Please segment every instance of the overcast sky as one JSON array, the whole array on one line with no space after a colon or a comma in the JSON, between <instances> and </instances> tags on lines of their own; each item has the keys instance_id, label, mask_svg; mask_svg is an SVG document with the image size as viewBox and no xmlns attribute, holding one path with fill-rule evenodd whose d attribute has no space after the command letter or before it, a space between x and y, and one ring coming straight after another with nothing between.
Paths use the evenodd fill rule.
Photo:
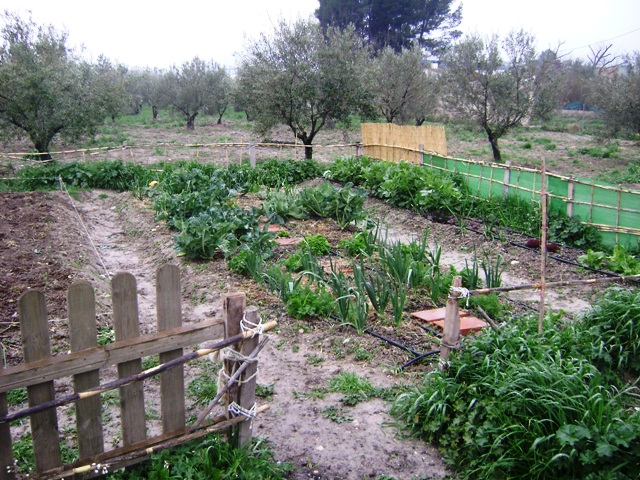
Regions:
<instances>
[{"instance_id":1,"label":"overcast sky","mask_svg":"<svg viewBox=\"0 0 640 480\"><path fill-rule=\"evenodd\" d=\"M220 0L172 2L141 0L2 0L0 7L25 16L30 9L37 24L50 24L67 31L71 45L84 45L88 55L95 60L99 54L130 66L166 68L190 60L195 56L231 67L237 64L235 53L244 51L247 40L272 31L278 19L293 20L310 17L318 6L318 0ZM504 34L511 30L523 28L537 37L539 51L563 43L561 51L585 59L591 46L613 44L617 54L640 51L640 0L476 0L463 0L463 21L460 28L464 32L475 32L485 35L492 33Z\"/></svg>"}]
</instances>

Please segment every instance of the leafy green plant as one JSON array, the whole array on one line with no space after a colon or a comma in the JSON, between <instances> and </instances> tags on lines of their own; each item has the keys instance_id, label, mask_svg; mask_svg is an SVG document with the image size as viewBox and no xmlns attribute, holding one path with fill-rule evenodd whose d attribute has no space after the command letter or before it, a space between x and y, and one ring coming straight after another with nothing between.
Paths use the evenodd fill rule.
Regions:
<instances>
[{"instance_id":1,"label":"leafy green plant","mask_svg":"<svg viewBox=\"0 0 640 480\"><path fill-rule=\"evenodd\" d=\"M635 275L640 274L640 261L633 255L626 250L624 246L620 245L616 245L610 255L600 251L587 250L587 253L578 257L579 262L591 268L599 269L606 268L611 271L625 275Z\"/></svg>"},{"instance_id":2,"label":"leafy green plant","mask_svg":"<svg viewBox=\"0 0 640 480\"><path fill-rule=\"evenodd\" d=\"M313 234L305 237L298 245L298 250L303 250L308 249L312 255L316 257L325 255L329 254L331 250L331 246L327 239L323 235L319 234Z\"/></svg>"},{"instance_id":3,"label":"leafy green plant","mask_svg":"<svg viewBox=\"0 0 640 480\"><path fill-rule=\"evenodd\" d=\"M307 285L300 286L292 291L288 296L286 304L287 312L295 318L301 319L301 318L317 316L320 317L327 317L333 312L334 304L334 300L332 295L321 288L317 290L312 289Z\"/></svg>"},{"instance_id":4,"label":"leafy green plant","mask_svg":"<svg viewBox=\"0 0 640 480\"><path fill-rule=\"evenodd\" d=\"M308 216L299 204L297 195L293 193L285 191L285 192L276 191L269 194L266 201L262 205L262 209L269 222L277 224L285 224L289 218L300 219L308 218Z\"/></svg>"},{"instance_id":5,"label":"leafy green plant","mask_svg":"<svg viewBox=\"0 0 640 480\"><path fill-rule=\"evenodd\" d=\"M577 260L582 264L594 269L601 269L606 261L607 256L605 252L590 250L592 249L588 249L586 254L578 256Z\"/></svg>"},{"instance_id":6,"label":"leafy green plant","mask_svg":"<svg viewBox=\"0 0 640 480\"><path fill-rule=\"evenodd\" d=\"M590 249L599 250L602 244L602 240L596 228L593 226L582 224L578 216L569 217L561 211L554 209L549 209L548 228L549 240L553 242L573 246L583 250Z\"/></svg>"},{"instance_id":7,"label":"leafy green plant","mask_svg":"<svg viewBox=\"0 0 640 480\"><path fill-rule=\"evenodd\" d=\"M331 405L322 409L321 412L324 417L338 424L353 421L353 416L344 412L342 408Z\"/></svg>"},{"instance_id":8,"label":"leafy green plant","mask_svg":"<svg viewBox=\"0 0 640 480\"><path fill-rule=\"evenodd\" d=\"M315 187L308 188L301 191L299 197L299 204L310 214L319 217L324 217L333 218L341 229L346 228L350 223L365 220L367 215L363 208L364 202L366 195L364 191L352 188L352 184L346 183L343 188L339 189L333 186L328 182L325 182Z\"/></svg>"},{"instance_id":9,"label":"leafy green plant","mask_svg":"<svg viewBox=\"0 0 640 480\"><path fill-rule=\"evenodd\" d=\"M359 376L354 372L342 372L331 377L328 384L328 390L346 395L341 400L342 403L349 406L352 406L362 401L366 401L375 395L375 389L369 380Z\"/></svg>"}]
</instances>

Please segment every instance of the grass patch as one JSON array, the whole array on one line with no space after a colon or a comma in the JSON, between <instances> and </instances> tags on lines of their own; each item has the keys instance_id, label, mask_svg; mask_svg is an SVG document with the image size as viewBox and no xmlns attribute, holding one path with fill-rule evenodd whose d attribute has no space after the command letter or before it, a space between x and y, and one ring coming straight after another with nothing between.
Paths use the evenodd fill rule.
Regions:
<instances>
[{"instance_id":1,"label":"grass patch","mask_svg":"<svg viewBox=\"0 0 640 480\"><path fill-rule=\"evenodd\" d=\"M448 368L430 372L415 390L401 395L391 411L416 435L439 446L446 462L455 469L460 478L603 478L601 472L616 472L612 478L635 478L640 464L640 413L637 409L637 386L624 383L630 372L636 375L640 366L640 299L636 290L612 289L584 320L555 324L552 318L546 318L542 334L537 333L537 319L533 317L513 319L498 332L488 329L478 336L466 340L463 349L450 356Z\"/></svg>"},{"instance_id":2,"label":"grass patch","mask_svg":"<svg viewBox=\"0 0 640 480\"><path fill-rule=\"evenodd\" d=\"M215 436L202 440L193 441L172 449L164 450L151 456L150 460L133 468L111 474L106 478L126 480L160 479L257 479L284 480L293 468L292 464L276 461L271 449L265 440L256 437L248 447L234 449L219 436Z\"/></svg>"}]
</instances>

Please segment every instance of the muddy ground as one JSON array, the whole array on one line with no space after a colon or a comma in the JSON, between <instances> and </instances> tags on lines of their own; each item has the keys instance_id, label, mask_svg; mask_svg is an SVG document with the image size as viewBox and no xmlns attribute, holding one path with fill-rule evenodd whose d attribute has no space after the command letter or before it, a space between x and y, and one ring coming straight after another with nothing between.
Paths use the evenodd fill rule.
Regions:
<instances>
[{"instance_id":1,"label":"muddy ground","mask_svg":"<svg viewBox=\"0 0 640 480\"><path fill-rule=\"evenodd\" d=\"M9 366L21 362L17 302L20 294L31 287L43 290L47 298L53 354L68 351L68 333L66 327L66 290L73 281L87 280L96 288L99 326L110 327L110 277L118 271L127 271L136 276L142 333L155 331L155 269L168 262L180 266L185 324L222 317L222 299L225 294L240 291L247 293L247 304L258 306L263 320L277 319L280 324L260 358L258 383L271 393L259 403L269 403L272 408L254 420L254 432L272 443L277 459L294 463L295 469L290 478L347 479L377 478L386 475L397 479L444 478L448 472L435 448L402 435L393 424L388 403L375 399L347 408L340 403L341 394L327 393L322 399L313 394L326 387L329 378L342 371L356 372L381 388L419 383L424 373L436 365L435 359L413 365L402 372L397 370L413 356L371 335L358 336L354 330L328 321L293 319L287 315L278 300L253 282L229 271L223 259L195 263L178 256L173 247L173 233L160 223L156 223L150 205L126 193L90 191L73 198L65 192L0 193L0 337ZM503 255L506 263L505 284L517 284L535 282L539 274L539 254L469 231L460 232L456 225L435 223L407 211L395 209L370 198L366 206L372 216L388 225L390 239L410 240L429 228L431 242L443 246L443 264L464 268L464 258L471 260L473 248ZM423 331L407 314L431 306L427 299L409 304L402 329L371 321L370 329L422 353L438 347L438 338ZM591 299L599 293L598 287L580 290L566 289L548 292L547 305L551 308L577 313L587 308ZM334 244L352 232L341 232L332 221L293 221L286 226L292 237L321 232ZM551 261L547 274L548 282L589 275L581 269ZM107 446L119 445L118 411L112 406ZM536 307L538 295L535 291L516 294L514 308ZM145 394L150 404L157 403L157 382L145 384ZM188 383L207 365L196 364L187 369ZM333 406L344 421L338 424L322 411ZM72 427L64 424L69 415L60 415L62 432L73 432ZM197 414L199 407L191 398L188 415ZM68 391L68 382L57 382L57 393ZM159 420L150 418L150 433L157 432ZM279 247L275 256L284 255L294 247ZM578 253L566 248L562 255L573 258ZM25 430L25 425L12 429L17 437Z\"/></svg>"}]
</instances>

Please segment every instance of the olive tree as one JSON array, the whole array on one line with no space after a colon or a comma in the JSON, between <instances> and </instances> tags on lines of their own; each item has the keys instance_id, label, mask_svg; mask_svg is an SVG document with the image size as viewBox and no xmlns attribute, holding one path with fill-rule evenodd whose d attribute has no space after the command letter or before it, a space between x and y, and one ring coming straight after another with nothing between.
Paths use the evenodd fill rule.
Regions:
<instances>
[{"instance_id":1,"label":"olive tree","mask_svg":"<svg viewBox=\"0 0 640 480\"><path fill-rule=\"evenodd\" d=\"M41 160L50 159L49 145L57 134L73 141L85 135L94 135L105 118L104 99L94 66L79 59L67 45L67 34L56 30L51 26L39 26L30 19L24 20L12 13L5 12L0 42L0 132L5 139L27 134Z\"/></svg>"},{"instance_id":2,"label":"olive tree","mask_svg":"<svg viewBox=\"0 0 640 480\"><path fill-rule=\"evenodd\" d=\"M423 63L424 54L418 49L409 50L404 49L397 54L391 47L387 47L379 52L374 62L374 69L376 81L374 88L375 96L375 104L388 123L392 123L402 115L410 104L414 102L420 91L422 79L425 75Z\"/></svg>"},{"instance_id":3,"label":"olive tree","mask_svg":"<svg viewBox=\"0 0 640 480\"><path fill-rule=\"evenodd\" d=\"M494 161L501 161L501 154L498 141L507 132L520 124L534 112L538 102L544 95L551 82L549 64L536 58L533 36L521 30L517 32L511 32L502 40L496 35L484 39L477 35L468 36L456 44L443 58L443 83L446 87L443 92L443 97L452 112L473 120L483 128L491 145Z\"/></svg>"},{"instance_id":4,"label":"olive tree","mask_svg":"<svg viewBox=\"0 0 640 480\"><path fill-rule=\"evenodd\" d=\"M193 60L186 62L179 68L175 66L162 75L158 88L155 92L158 106L170 106L185 117L187 129L191 130L195 129L195 119L200 112L218 115L218 124L230 100L230 80L224 69L214 62L207 62L195 56Z\"/></svg>"},{"instance_id":5,"label":"olive tree","mask_svg":"<svg viewBox=\"0 0 640 480\"><path fill-rule=\"evenodd\" d=\"M607 76L602 75L597 78L596 83L595 101L601 110L606 130L609 135L617 135L621 133L634 134L640 134L640 53L636 51L634 55L625 59L624 67L618 69L617 73Z\"/></svg>"},{"instance_id":6,"label":"olive tree","mask_svg":"<svg viewBox=\"0 0 640 480\"><path fill-rule=\"evenodd\" d=\"M292 24L281 21L271 36L263 35L249 46L243 57L238 74L238 95L243 97L241 103L249 106L254 122L254 128L261 134L265 135L278 124L287 125L295 137L305 145L305 158L312 158L312 143L317 134L331 121L348 122L352 114L372 115L373 111L367 66L368 53L361 40L352 28L341 30L329 28L324 36L318 23L308 20L300 20Z\"/></svg>"},{"instance_id":7,"label":"olive tree","mask_svg":"<svg viewBox=\"0 0 640 480\"><path fill-rule=\"evenodd\" d=\"M217 117L217 124L222 124L222 118L230 103L233 95L234 85L233 80L223 67L216 64L214 64L206 77L207 91L204 102L204 109L205 113Z\"/></svg>"}]
</instances>

